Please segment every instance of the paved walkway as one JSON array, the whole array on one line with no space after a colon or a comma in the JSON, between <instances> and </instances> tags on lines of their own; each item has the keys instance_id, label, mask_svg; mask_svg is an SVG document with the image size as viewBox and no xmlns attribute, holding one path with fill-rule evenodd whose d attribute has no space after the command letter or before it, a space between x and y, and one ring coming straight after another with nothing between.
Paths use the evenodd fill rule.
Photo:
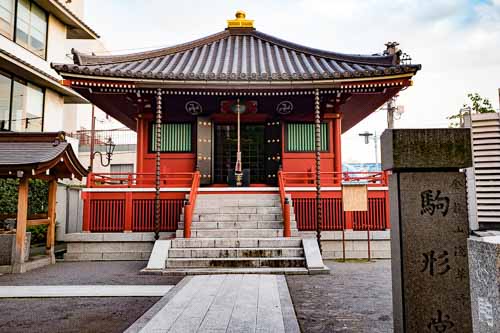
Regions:
<instances>
[{"instance_id":1,"label":"paved walkway","mask_svg":"<svg viewBox=\"0 0 500 333\"><path fill-rule=\"evenodd\" d=\"M13 298L68 297L152 297L163 296L173 287L166 285L79 285L63 285L41 286L33 285L35 286L0 286L0 298Z\"/></svg>"},{"instance_id":2,"label":"paved walkway","mask_svg":"<svg viewBox=\"0 0 500 333\"><path fill-rule=\"evenodd\" d=\"M202 276L187 277L128 329L126 333L139 332L177 332L181 333L196 332L266 332L279 333L283 332L300 333L299 328L285 278L281 275L204 275Z\"/></svg>"}]
</instances>

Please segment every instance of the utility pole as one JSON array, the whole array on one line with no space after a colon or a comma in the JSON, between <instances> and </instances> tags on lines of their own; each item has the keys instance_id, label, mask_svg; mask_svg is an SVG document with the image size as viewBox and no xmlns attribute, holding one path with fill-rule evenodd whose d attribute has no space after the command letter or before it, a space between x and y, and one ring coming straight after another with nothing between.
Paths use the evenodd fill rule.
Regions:
<instances>
[{"instance_id":1,"label":"utility pole","mask_svg":"<svg viewBox=\"0 0 500 333\"><path fill-rule=\"evenodd\" d=\"M391 97L387 103L387 128L389 129L393 129L394 127L394 113L396 110L395 101L395 97Z\"/></svg>"},{"instance_id":2,"label":"utility pole","mask_svg":"<svg viewBox=\"0 0 500 333\"><path fill-rule=\"evenodd\" d=\"M91 127L90 146L90 153L89 168L88 166L89 171L93 171L94 154L95 146L95 106L96 105L92 104L91 121Z\"/></svg>"}]
</instances>

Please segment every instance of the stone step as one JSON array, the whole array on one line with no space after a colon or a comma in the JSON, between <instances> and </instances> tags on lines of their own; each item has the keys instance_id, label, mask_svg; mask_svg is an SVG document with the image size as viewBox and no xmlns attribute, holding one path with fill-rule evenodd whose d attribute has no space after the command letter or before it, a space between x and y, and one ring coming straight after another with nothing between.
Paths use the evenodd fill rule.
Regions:
<instances>
[{"instance_id":1,"label":"stone step","mask_svg":"<svg viewBox=\"0 0 500 333\"><path fill-rule=\"evenodd\" d=\"M211 208L234 207L254 207L252 208L261 207L280 207L280 200L256 199L221 199L217 200L213 199L207 200L201 200L197 199L195 208L208 208L213 207Z\"/></svg>"},{"instance_id":2,"label":"stone step","mask_svg":"<svg viewBox=\"0 0 500 333\"><path fill-rule=\"evenodd\" d=\"M191 229L191 237L194 238L266 238L283 237L283 229L203 229L199 230ZM176 237L183 237L183 230L178 229L176 232ZM293 229L291 235L295 237L298 236L298 231Z\"/></svg>"},{"instance_id":3,"label":"stone step","mask_svg":"<svg viewBox=\"0 0 500 333\"><path fill-rule=\"evenodd\" d=\"M280 200L280 196L278 193L274 194L264 193L256 193L250 194L246 193L214 194L203 194L203 192L198 192L197 200L226 200L230 199L247 200L251 199L256 200L260 200L264 199L269 200Z\"/></svg>"},{"instance_id":4,"label":"stone step","mask_svg":"<svg viewBox=\"0 0 500 333\"><path fill-rule=\"evenodd\" d=\"M299 238L285 238L280 238L188 238L190 239L182 238L172 239L171 248L296 248L302 246L302 240Z\"/></svg>"},{"instance_id":5,"label":"stone step","mask_svg":"<svg viewBox=\"0 0 500 333\"><path fill-rule=\"evenodd\" d=\"M175 276L196 275L226 274L274 274L297 275L304 275L309 274L308 269L303 267L297 267L291 268L287 267L277 268L260 267L258 268L192 268L188 269L178 268L168 268L162 271L163 275Z\"/></svg>"},{"instance_id":6,"label":"stone step","mask_svg":"<svg viewBox=\"0 0 500 333\"><path fill-rule=\"evenodd\" d=\"M247 258L171 258L167 259L166 264L167 268L224 268L247 268L270 267L274 268L279 267L305 267L305 259L302 257L291 257L265 258L249 257Z\"/></svg>"},{"instance_id":7,"label":"stone step","mask_svg":"<svg viewBox=\"0 0 500 333\"><path fill-rule=\"evenodd\" d=\"M223 222L254 221L282 221L283 219L282 214L223 214L219 213L215 214L211 213L201 213L197 214L193 214L192 219L193 222L201 222L205 221L210 222ZM184 221L184 216L185 215L181 214L180 221Z\"/></svg>"},{"instance_id":8,"label":"stone step","mask_svg":"<svg viewBox=\"0 0 500 333\"><path fill-rule=\"evenodd\" d=\"M193 214L253 214L282 214L282 210L281 206L275 207L241 207L236 206L232 207L196 207Z\"/></svg>"},{"instance_id":9,"label":"stone step","mask_svg":"<svg viewBox=\"0 0 500 333\"><path fill-rule=\"evenodd\" d=\"M168 252L168 258L237 258L256 257L260 258L277 257L303 257L304 253L303 249L299 247L295 248L233 248L171 248Z\"/></svg>"},{"instance_id":10,"label":"stone step","mask_svg":"<svg viewBox=\"0 0 500 333\"><path fill-rule=\"evenodd\" d=\"M279 221L261 221L257 222L193 222L191 226L192 230L209 229L283 229L283 222ZM296 221L291 221L291 229L297 229ZM178 229L184 229L184 222L180 222L178 225Z\"/></svg>"}]
</instances>

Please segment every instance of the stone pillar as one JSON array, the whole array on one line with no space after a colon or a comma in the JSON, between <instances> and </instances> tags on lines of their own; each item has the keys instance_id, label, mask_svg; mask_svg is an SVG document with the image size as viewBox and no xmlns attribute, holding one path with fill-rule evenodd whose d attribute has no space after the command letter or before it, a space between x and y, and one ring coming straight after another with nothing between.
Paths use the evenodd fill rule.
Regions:
<instances>
[{"instance_id":1,"label":"stone pillar","mask_svg":"<svg viewBox=\"0 0 500 333\"><path fill-rule=\"evenodd\" d=\"M495 333L500 332L500 232L485 232L485 234L492 233L498 236L480 237L471 237L468 242L469 248L469 259L470 275L471 297L473 325L474 332L489 333Z\"/></svg>"},{"instance_id":2,"label":"stone pillar","mask_svg":"<svg viewBox=\"0 0 500 333\"><path fill-rule=\"evenodd\" d=\"M467 207L465 174L459 170L471 166L470 130L466 129L392 129L384 132L381 138L382 146L382 168L392 172L389 178L391 234L392 277L394 324L394 332L472 332L470 304L469 274L467 255L467 239L469 232Z\"/></svg>"}]
</instances>

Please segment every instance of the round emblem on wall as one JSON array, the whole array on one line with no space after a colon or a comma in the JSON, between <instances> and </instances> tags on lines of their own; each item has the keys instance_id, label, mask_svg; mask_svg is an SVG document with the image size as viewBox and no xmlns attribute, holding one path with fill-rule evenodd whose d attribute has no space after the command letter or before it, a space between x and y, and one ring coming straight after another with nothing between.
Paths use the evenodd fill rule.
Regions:
<instances>
[{"instance_id":1,"label":"round emblem on wall","mask_svg":"<svg viewBox=\"0 0 500 333\"><path fill-rule=\"evenodd\" d=\"M294 107L292 102L290 101L283 101L279 103L276 108L276 112L281 115L287 115L291 113Z\"/></svg>"},{"instance_id":2,"label":"round emblem on wall","mask_svg":"<svg viewBox=\"0 0 500 333\"><path fill-rule=\"evenodd\" d=\"M202 106L196 101L189 101L185 104L185 108L186 112L194 116L200 115L203 111Z\"/></svg>"}]
</instances>

